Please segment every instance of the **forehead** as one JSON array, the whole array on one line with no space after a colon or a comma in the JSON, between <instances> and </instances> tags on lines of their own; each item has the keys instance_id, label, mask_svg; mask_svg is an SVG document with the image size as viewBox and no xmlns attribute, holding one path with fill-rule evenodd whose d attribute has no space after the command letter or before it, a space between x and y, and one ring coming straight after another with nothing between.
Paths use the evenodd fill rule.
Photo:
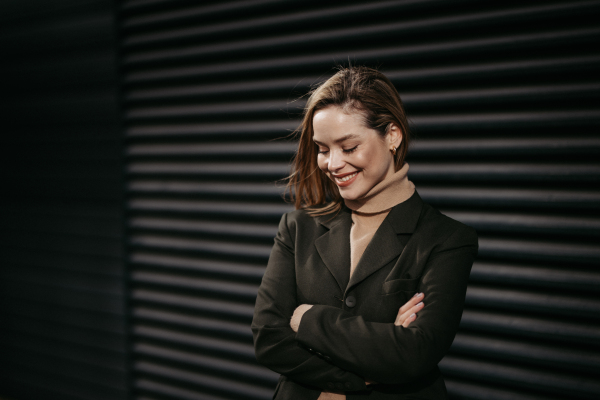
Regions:
<instances>
[{"instance_id":1,"label":"forehead","mask_svg":"<svg viewBox=\"0 0 600 400\"><path fill-rule=\"evenodd\" d=\"M350 135L361 136L371 130L365 126L363 116L357 112L347 113L338 107L328 107L323 109L316 111L313 117L313 127L314 139L319 141L326 140L335 140L340 137Z\"/></svg>"}]
</instances>

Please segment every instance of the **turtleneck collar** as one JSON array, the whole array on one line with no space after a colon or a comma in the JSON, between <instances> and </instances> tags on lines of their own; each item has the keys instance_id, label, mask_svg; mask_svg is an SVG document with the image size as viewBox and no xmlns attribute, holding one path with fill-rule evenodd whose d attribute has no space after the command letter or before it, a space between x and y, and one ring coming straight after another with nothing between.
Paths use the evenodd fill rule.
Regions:
<instances>
[{"instance_id":1,"label":"turtleneck collar","mask_svg":"<svg viewBox=\"0 0 600 400\"><path fill-rule=\"evenodd\" d=\"M390 175L370 189L364 196L359 199L353 200L344 200L346 206L355 212L364 213L379 213L389 209L400 203L404 202L412 196L415 191L415 186L408 178L407 174L410 166L405 162L402 168L393 174Z\"/></svg>"}]
</instances>

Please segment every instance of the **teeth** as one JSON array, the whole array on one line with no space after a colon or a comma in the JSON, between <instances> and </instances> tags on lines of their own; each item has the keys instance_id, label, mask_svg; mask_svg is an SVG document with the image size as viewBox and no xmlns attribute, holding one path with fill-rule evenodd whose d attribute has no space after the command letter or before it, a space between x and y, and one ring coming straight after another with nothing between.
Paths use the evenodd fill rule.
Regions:
<instances>
[{"instance_id":1,"label":"teeth","mask_svg":"<svg viewBox=\"0 0 600 400\"><path fill-rule=\"evenodd\" d=\"M343 182L347 181L351 179L358 174L357 173L357 172L350 175L349 175L345 177L341 178L337 178L338 181Z\"/></svg>"}]
</instances>

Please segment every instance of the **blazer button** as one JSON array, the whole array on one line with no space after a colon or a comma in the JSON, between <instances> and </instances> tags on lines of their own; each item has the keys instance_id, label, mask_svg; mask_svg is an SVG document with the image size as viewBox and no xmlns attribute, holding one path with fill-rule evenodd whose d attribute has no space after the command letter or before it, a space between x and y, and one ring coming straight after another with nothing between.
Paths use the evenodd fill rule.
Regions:
<instances>
[{"instance_id":1,"label":"blazer button","mask_svg":"<svg viewBox=\"0 0 600 400\"><path fill-rule=\"evenodd\" d=\"M345 384L345 388L349 390L352 389L352 383L350 382L346 382Z\"/></svg>"},{"instance_id":2,"label":"blazer button","mask_svg":"<svg viewBox=\"0 0 600 400\"><path fill-rule=\"evenodd\" d=\"M345 301L346 306L353 308L356 304L356 300L354 296L348 296Z\"/></svg>"},{"instance_id":3,"label":"blazer button","mask_svg":"<svg viewBox=\"0 0 600 400\"><path fill-rule=\"evenodd\" d=\"M344 389L344 384L340 382L336 384L336 386L338 390L343 391Z\"/></svg>"},{"instance_id":4,"label":"blazer button","mask_svg":"<svg viewBox=\"0 0 600 400\"><path fill-rule=\"evenodd\" d=\"M335 389L335 384L333 382L329 382L326 384L327 388L331 389Z\"/></svg>"}]
</instances>

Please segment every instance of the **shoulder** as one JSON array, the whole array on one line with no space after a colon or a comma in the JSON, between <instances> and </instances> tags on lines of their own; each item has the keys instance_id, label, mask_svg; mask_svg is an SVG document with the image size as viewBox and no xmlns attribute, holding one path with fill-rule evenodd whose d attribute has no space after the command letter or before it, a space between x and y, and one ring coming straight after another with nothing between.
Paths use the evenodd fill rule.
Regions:
<instances>
[{"instance_id":1,"label":"shoulder","mask_svg":"<svg viewBox=\"0 0 600 400\"><path fill-rule=\"evenodd\" d=\"M417 229L423 236L434 237L439 245L454 247L471 246L478 247L478 236L475 229L442 213L431 205L423 202L423 208Z\"/></svg>"},{"instance_id":2,"label":"shoulder","mask_svg":"<svg viewBox=\"0 0 600 400\"><path fill-rule=\"evenodd\" d=\"M286 224L287 228L294 228L298 226L317 226L319 223L319 217L313 217L308 214L307 210L303 209L296 210L284 213L281 219L281 222Z\"/></svg>"},{"instance_id":3,"label":"shoulder","mask_svg":"<svg viewBox=\"0 0 600 400\"><path fill-rule=\"evenodd\" d=\"M320 223L320 217L314 217L308 214L307 210L303 209L291 211L283 214L280 221L278 230L280 235L288 235L294 242L297 237L312 237L321 233L322 227Z\"/></svg>"}]
</instances>

